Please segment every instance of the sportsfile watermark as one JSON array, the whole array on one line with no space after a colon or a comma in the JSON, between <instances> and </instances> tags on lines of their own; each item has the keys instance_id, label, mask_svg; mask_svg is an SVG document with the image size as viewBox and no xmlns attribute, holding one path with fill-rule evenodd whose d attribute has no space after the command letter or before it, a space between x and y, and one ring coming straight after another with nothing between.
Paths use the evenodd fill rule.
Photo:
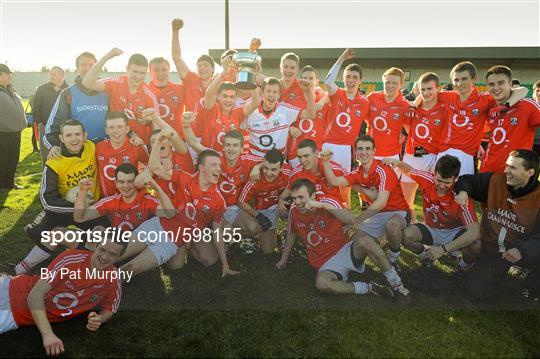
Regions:
<instances>
[{"instance_id":1,"label":"sportsfile watermark","mask_svg":"<svg viewBox=\"0 0 540 359\"><path fill-rule=\"evenodd\" d=\"M192 242L196 243L201 242L209 243L213 241L222 241L226 243L239 243L242 239L240 228L216 228L218 229L204 228L178 227L176 231L158 230L142 230L130 231L112 227L109 227L102 230L94 230L90 229L84 230L50 231L42 231L41 243L48 243L54 246L61 244L72 243L99 243L104 244L111 239L111 241L128 243L132 242L153 243L158 243L170 241L187 243Z\"/></svg>"}]
</instances>

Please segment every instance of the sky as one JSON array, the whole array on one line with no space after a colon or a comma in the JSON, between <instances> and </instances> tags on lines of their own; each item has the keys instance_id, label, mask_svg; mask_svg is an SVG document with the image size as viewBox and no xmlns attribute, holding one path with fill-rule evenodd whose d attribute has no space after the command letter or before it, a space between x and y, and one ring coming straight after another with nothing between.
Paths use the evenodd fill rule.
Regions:
<instances>
[{"instance_id":1,"label":"sky","mask_svg":"<svg viewBox=\"0 0 540 359\"><path fill-rule=\"evenodd\" d=\"M348 1L279 1L240 1L230 0L230 43L232 48L247 48L251 37L260 37L264 48L291 48L434 47L540 46L540 0L508 1L459 0L447 1L440 0ZM190 67L194 67L197 57L211 48L224 48L224 1L112 1L94 0L48 1L0 0L0 62L8 64L13 70L24 71L39 70L43 65L74 69L74 59L80 52L89 51L100 57L113 47L121 48L125 55L110 61L106 66L109 71L123 71L129 55L138 51L149 58L163 56L170 59L170 22L174 17L182 18L185 24L181 34L183 56Z\"/></svg>"}]
</instances>

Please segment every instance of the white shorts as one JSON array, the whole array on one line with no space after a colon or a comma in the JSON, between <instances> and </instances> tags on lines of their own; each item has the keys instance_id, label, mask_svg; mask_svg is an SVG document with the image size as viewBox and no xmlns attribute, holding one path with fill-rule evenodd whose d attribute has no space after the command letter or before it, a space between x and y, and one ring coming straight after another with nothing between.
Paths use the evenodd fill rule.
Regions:
<instances>
[{"instance_id":1,"label":"white shorts","mask_svg":"<svg viewBox=\"0 0 540 359\"><path fill-rule=\"evenodd\" d=\"M268 229L275 229L277 228L277 224L279 217L279 209L278 205L274 205L267 209L260 210L256 210L257 214L261 213L268 218L272 222L272 226Z\"/></svg>"},{"instance_id":2,"label":"white shorts","mask_svg":"<svg viewBox=\"0 0 540 359\"><path fill-rule=\"evenodd\" d=\"M360 230L366 233L376 239L378 239L385 234L385 228L386 224L392 217L396 216L402 217L408 224L409 215L409 211L389 211L387 212L381 212L369 218L360 224Z\"/></svg>"},{"instance_id":3,"label":"white shorts","mask_svg":"<svg viewBox=\"0 0 540 359\"><path fill-rule=\"evenodd\" d=\"M329 259L320 267L319 272L328 271L333 272L341 276L340 280L346 282L348 278L348 274L351 272L363 273L365 270L365 265L364 260L357 268L354 264L352 258L353 254L353 250L352 248L353 242L349 241L333 256Z\"/></svg>"},{"instance_id":4,"label":"white shorts","mask_svg":"<svg viewBox=\"0 0 540 359\"><path fill-rule=\"evenodd\" d=\"M433 228L422 222L413 224L418 227L422 235L422 244L430 246L432 245L437 246L442 246L447 244L453 241L456 237L460 235L465 231L465 227L459 227L448 229L443 229Z\"/></svg>"},{"instance_id":5,"label":"white shorts","mask_svg":"<svg viewBox=\"0 0 540 359\"><path fill-rule=\"evenodd\" d=\"M460 176L468 174L475 174L474 160L473 156L467 154L460 150L456 149L448 149L447 151L441 152L437 155L437 160L441 158L442 156L447 155L451 155L456 157L460 160L461 164L459 175Z\"/></svg>"},{"instance_id":6,"label":"white shorts","mask_svg":"<svg viewBox=\"0 0 540 359\"><path fill-rule=\"evenodd\" d=\"M405 154L403 159L403 163L404 162L408 164L415 169L429 172L434 173L435 165L437 161L437 155L433 154L427 154L420 157L416 157L410 154ZM404 182L414 183L414 181L408 176L402 173L401 181Z\"/></svg>"},{"instance_id":7,"label":"white shorts","mask_svg":"<svg viewBox=\"0 0 540 359\"><path fill-rule=\"evenodd\" d=\"M224 219L231 225L233 225L237 218L240 213L241 213L242 209L236 205L232 205L227 207L224 213Z\"/></svg>"},{"instance_id":8,"label":"white shorts","mask_svg":"<svg viewBox=\"0 0 540 359\"><path fill-rule=\"evenodd\" d=\"M288 160L289 165L294 169L300 166L300 163L297 157L295 157L293 158Z\"/></svg>"},{"instance_id":9,"label":"white shorts","mask_svg":"<svg viewBox=\"0 0 540 359\"><path fill-rule=\"evenodd\" d=\"M388 156L374 156L373 155L374 159L381 160L388 158L393 159L400 160L400 155L398 154L394 154L396 155ZM402 174L398 167L393 167L394 172L395 172L399 179Z\"/></svg>"},{"instance_id":10,"label":"white shorts","mask_svg":"<svg viewBox=\"0 0 540 359\"><path fill-rule=\"evenodd\" d=\"M156 258L158 265L164 264L178 252L178 246L173 242L171 237L167 235L160 222L159 217L155 216L147 220L141 224L135 229L133 230L132 234L136 236L143 242L147 244L147 246L152 252ZM150 240L147 236L148 232L157 232L156 241ZM140 236L137 234L144 232L144 234Z\"/></svg>"},{"instance_id":11,"label":"white shorts","mask_svg":"<svg viewBox=\"0 0 540 359\"><path fill-rule=\"evenodd\" d=\"M344 167L344 169L349 173L352 169L352 146L348 145L342 145L330 143L325 143L321 146L323 150L330 150L333 154L332 160L337 163Z\"/></svg>"},{"instance_id":12,"label":"white shorts","mask_svg":"<svg viewBox=\"0 0 540 359\"><path fill-rule=\"evenodd\" d=\"M11 308L9 298L9 286L11 278L7 275L1 274L0 277L0 334L4 333L8 331L14 330L18 328L17 324L15 323Z\"/></svg>"}]
</instances>

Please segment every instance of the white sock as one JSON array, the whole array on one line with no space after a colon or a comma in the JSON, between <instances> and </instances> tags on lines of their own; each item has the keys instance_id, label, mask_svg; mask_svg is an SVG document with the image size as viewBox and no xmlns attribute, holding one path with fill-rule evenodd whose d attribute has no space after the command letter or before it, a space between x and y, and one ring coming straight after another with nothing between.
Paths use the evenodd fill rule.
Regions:
<instances>
[{"instance_id":1,"label":"white sock","mask_svg":"<svg viewBox=\"0 0 540 359\"><path fill-rule=\"evenodd\" d=\"M393 263L397 262L397 258L398 259L400 255L400 251L394 252L390 249L388 249L387 252L387 256L390 262Z\"/></svg>"},{"instance_id":2,"label":"white sock","mask_svg":"<svg viewBox=\"0 0 540 359\"><path fill-rule=\"evenodd\" d=\"M354 287L354 293L357 294L361 294L361 295L369 293L371 288L369 283L359 281L357 282L352 282L352 283Z\"/></svg>"},{"instance_id":3,"label":"white sock","mask_svg":"<svg viewBox=\"0 0 540 359\"><path fill-rule=\"evenodd\" d=\"M15 271L17 275L26 273L35 266L40 263L49 258L52 255L37 246L34 246L27 256L15 267Z\"/></svg>"},{"instance_id":4,"label":"white sock","mask_svg":"<svg viewBox=\"0 0 540 359\"><path fill-rule=\"evenodd\" d=\"M428 257L427 255L428 253L425 247L422 252L419 254L418 255L421 260L427 259Z\"/></svg>"},{"instance_id":5,"label":"white sock","mask_svg":"<svg viewBox=\"0 0 540 359\"><path fill-rule=\"evenodd\" d=\"M403 285L400 277L396 271L395 268L392 267L389 271L385 272L384 273L385 276L389 284L390 284L393 289L397 289L404 286Z\"/></svg>"},{"instance_id":6,"label":"white sock","mask_svg":"<svg viewBox=\"0 0 540 359\"><path fill-rule=\"evenodd\" d=\"M469 269L471 265L465 262L461 256L458 258L458 262L461 267L466 270L468 270Z\"/></svg>"}]
</instances>

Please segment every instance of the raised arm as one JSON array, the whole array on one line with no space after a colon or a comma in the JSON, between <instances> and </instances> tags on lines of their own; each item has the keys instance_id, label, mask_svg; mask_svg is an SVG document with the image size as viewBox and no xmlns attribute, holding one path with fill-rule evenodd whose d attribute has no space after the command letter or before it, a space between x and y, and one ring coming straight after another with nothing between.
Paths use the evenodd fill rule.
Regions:
<instances>
[{"instance_id":1,"label":"raised arm","mask_svg":"<svg viewBox=\"0 0 540 359\"><path fill-rule=\"evenodd\" d=\"M54 333L46 314L44 298L47 293L51 290L51 286L44 280L40 279L36 283L28 295L27 302L30 309L32 317L42 337L44 347L47 355L59 355L65 351L63 342Z\"/></svg>"},{"instance_id":2,"label":"raised arm","mask_svg":"<svg viewBox=\"0 0 540 359\"><path fill-rule=\"evenodd\" d=\"M337 90L337 86L335 83L341 67L346 60L351 59L356 55L353 49L346 49L340 56L330 70L325 80L325 84L326 84L329 95L334 95Z\"/></svg>"},{"instance_id":3,"label":"raised arm","mask_svg":"<svg viewBox=\"0 0 540 359\"><path fill-rule=\"evenodd\" d=\"M143 110L143 119L147 120L151 122L155 128L161 129L163 133L167 134L170 138L173 144L174 149L177 153L184 154L188 152L188 149L186 144L179 135L176 130L160 117L156 111L152 107L147 109Z\"/></svg>"},{"instance_id":4,"label":"raised arm","mask_svg":"<svg viewBox=\"0 0 540 359\"><path fill-rule=\"evenodd\" d=\"M298 80L302 88L303 93L307 103L307 107L301 112L300 116L301 118L312 119L316 117L316 107L314 95L314 91L312 91L313 84L309 81L302 79Z\"/></svg>"},{"instance_id":5,"label":"raised arm","mask_svg":"<svg viewBox=\"0 0 540 359\"><path fill-rule=\"evenodd\" d=\"M106 62L113 58L122 54L122 50L117 48L113 48L98 61L94 64L88 73L83 79L82 82L83 86L88 89L101 92L105 90L105 85L103 81L98 79L98 76Z\"/></svg>"},{"instance_id":6,"label":"raised arm","mask_svg":"<svg viewBox=\"0 0 540 359\"><path fill-rule=\"evenodd\" d=\"M172 170L165 170L161 162L160 149L162 142L169 138L170 134L164 133L160 133L153 144L151 152L148 163L148 168L151 172L155 174L161 178L168 181L172 178Z\"/></svg>"},{"instance_id":7,"label":"raised arm","mask_svg":"<svg viewBox=\"0 0 540 359\"><path fill-rule=\"evenodd\" d=\"M213 79L206 91L203 102L204 107L208 110L212 109L215 105L217 101L218 92L220 87L224 81L224 77L227 75L230 70L230 66Z\"/></svg>"},{"instance_id":8,"label":"raised arm","mask_svg":"<svg viewBox=\"0 0 540 359\"><path fill-rule=\"evenodd\" d=\"M327 211L344 224L347 225L354 225L356 220L355 215L347 209L343 208L339 208L328 202L331 200L325 200L317 201L312 199L307 203L306 207L307 209L314 208L321 208Z\"/></svg>"},{"instance_id":9,"label":"raised arm","mask_svg":"<svg viewBox=\"0 0 540 359\"><path fill-rule=\"evenodd\" d=\"M180 30L183 26L183 19L173 19L172 24L172 44L171 49L172 53L172 57L179 75L181 79L184 79L187 74L189 73L189 69L186 64L181 55L180 36L179 34Z\"/></svg>"},{"instance_id":10,"label":"raised arm","mask_svg":"<svg viewBox=\"0 0 540 359\"><path fill-rule=\"evenodd\" d=\"M208 148L201 145L197 139L191 127L195 120L197 114L193 112L184 112L183 117L183 126L184 132L186 139L187 144L196 152L199 153Z\"/></svg>"},{"instance_id":11,"label":"raised arm","mask_svg":"<svg viewBox=\"0 0 540 359\"><path fill-rule=\"evenodd\" d=\"M248 117L251 113L255 111L259 105L261 99L260 92L259 88L254 88L256 89L251 90L251 100L248 104L244 105L243 109L244 117Z\"/></svg>"},{"instance_id":12,"label":"raised arm","mask_svg":"<svg viewBox=\"0 0 540 359\"><path fill-rule=\"evenodd\" d=\"M74 203L73 220L78 223L89 221L101 217L98 211L94 205L89 207L86 202L86 198L87 192L92 190L94 183L92 178L82 178L79 183L79 192Z\"/></svg>"},{"instance_id":13,"label":"raised arm","mask_svg":"<svg viewBox=\"0 0 540 359\"><path fill-rule=\"evenodd\" d=\"M389 158L384 158L382 161L383 163L392 167L396 167L403 173L407 175L414 169L413 167L406 163L397 159Z\"/></svg>"},{"instance_id":14,"label":"raised arm","mask_svg":"<svg viewBox=\"0 0 540 359\"><path fill-rule=\"evenodd\" d=\"M320 155L322 161L324 173L328 183L333 186L346 187L350 186L346 179L342 176L336 176L333 171L329 162L332 155L331 151L323 151Z\"/></svg>"},{"instance_id":15,"label":"raised arm","mask_svg":"<svg viewBox=\"0 0 540 359\"><path fill-rule=\"evenodd\" d=\"M174 217L176 213L176 209L168 195L164 192L160 185L151 177L153 176L148 176L145 184L147 188L153 188L159 201L159 205L156 209L156 216L161 217L170 218Z\"/></svg>"}]
</instances>

